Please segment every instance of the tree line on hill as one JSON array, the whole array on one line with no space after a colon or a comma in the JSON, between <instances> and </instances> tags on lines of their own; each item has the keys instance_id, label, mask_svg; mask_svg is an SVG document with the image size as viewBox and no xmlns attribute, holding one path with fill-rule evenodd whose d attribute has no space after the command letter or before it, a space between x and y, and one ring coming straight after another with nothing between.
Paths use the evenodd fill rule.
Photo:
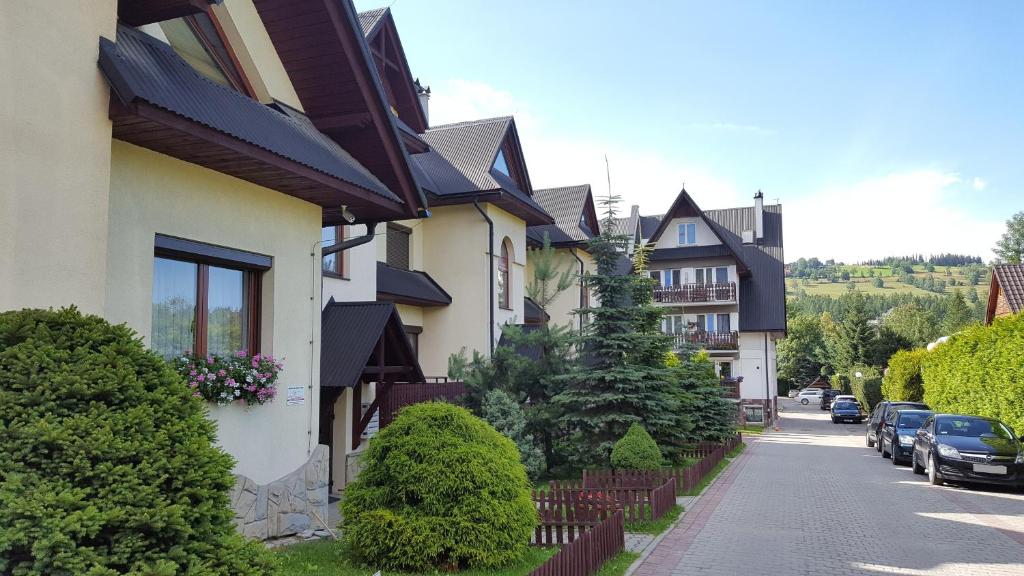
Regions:
<instances>
[{"instance_id":1,"label":"tree line on hill","mask_svg":"<svg viewBox=\"0 0 1024 576\"><path fill-rule=\"evenodd\" d=\"M871 259L861 262L862 264L879 267L888 267L910 265L921 265L930 264L934 266L966 266L972 264L984 264L981 257L962 254L948 253L931 255L926 258L921 254L906 256L891 256L881 259Z\"/></svg>"}]
</instances>

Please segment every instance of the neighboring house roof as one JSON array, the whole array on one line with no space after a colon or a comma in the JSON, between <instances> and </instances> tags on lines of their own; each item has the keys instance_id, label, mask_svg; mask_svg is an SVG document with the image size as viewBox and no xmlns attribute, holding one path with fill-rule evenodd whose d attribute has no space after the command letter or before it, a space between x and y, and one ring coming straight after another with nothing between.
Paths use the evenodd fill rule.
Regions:
<instances>
[{"instance_id":1,"label":"neighboring house roof","mask_svg":"<svg viewBox=\"0 0 1024 576\"><path fill-rule=\"evenodd\" d=\"M755 211L754 206L704 211L704 216L715 224L719 232L730 245L738 246L750 271L750 275L739 280L739 331L786 331L786 301L784 277L783 235L781 205L765 205L763 209L764 237L760 243L742 244L742 232L755 229Z\"/></svg>"},{"instance_id":2,"label":"neighboring house roof","mask_svg":"<svg viewBox=\"0 0 1024 576\"><path fill-rule=\"evenodd\" d=\"M629 217L615 218L612 225L612 233L616 235L629 237L631 241L635 238L640 224L641 218L638 205L632 205ZM653 228L656 228L656 223Z\"/></svg>"},{"instance_id":3,"label":"neighboring house roof","mask_svg":"<svg viewBox=\"0 0 1024 576\"><path fill-rule=\"evenodd\" d=\"M1002 294L1011 313L1015 314L1024 311L1024 264L1002 264L993 266L990 284L989 298L986 315L986 322L991 322L995 314L999 295Z\"/></svg>"},{"instance_id":4,"label":"neighboring house roof","mask_svg":"<svg viewBox=\"0 0 1024 576\"><path fill-rule=\"evenodd\" d=\"M358 13L359 23L374 58L387 81L384 85L385 89L389 94L399 117L418 133L428 128L427 117L422 107L398 31L390 8L385 7Z\"/></svg>"},{"instance_id":5,"label":"neighboring house roof","mask_svg":"<svg viewBox=\"0 0 1024 576\"><path fill-rule=\"evenodd\" d=\"M660 225L663 215L657 215L653 216L640 216L641 239L646 241L650 239Z\"/></svg>"},{"instance_id":6,"label":"neighboring house roof","mask_svg":"<svg viewBox=\"0 0 1024 576\"><path fill-rule=\"evenodd\" d=\"M320 382L322 387L352 387L358 384L366 371L373 369L368 364L381 338L385 338L384 357L386 366L403 366L408 369L408 373L394 375L410 382L423 382L424 378L404 329L395 305L390 302L336 302L331 299L322 311L321 332L321 355Z\"/></svg>"},{"instance_id":7,"label":"neighboring house roof","mask_svg":"<svg viewBox=\"0 0 1024 576\"><path fill-rule=\"evenodd\" d=\"M533 300L529 297L524 297L524 322L528 325L532 325L543 324L550 320L550 316Z\"/></svg>"},{"instance_id":8,"label":"neighboring house roof","mask_svg":"<svg viewBox=\"0 0 1024 576\"><path fill-rule=\"evenodd\" d=\"M533 361L538 361L542 358L543 352L542 346L518 345L514 347L516 354ZM542 329L542 325L519 324L515 325L526 334ZM498 347L506 347L513 348L512 344L503 331L498 343Z\"/></svg>"},{"instance_id":9,"label":"neighboring house roof","mask_svg":"<svg viewBox=\"0 0 1024 576\"><path fill-rule=\"evenodd\" d=\"M594 207L590 184L580 185L546 189L534 191L533 199L555 219L555 225L530 226L527 231L528 238L535 243L542 244L544 231L549 233L552 245L584 244L601 232Z\"/></svg>"},{"instance_id":10,"label":"neighboring house roof","mask_svg":"<svg viewBox=\"0 0 1024 576\"><path fill-rule=\"evenodd\" d=\"M369 36L375 31L377 26L382 22L385 13L389 12L389 7L384 7L382 8L377 8L361 12L358 13L358 19L364 36Z\"/></svg>"},{"instance_id":11,"label":"neighboring house roof","mask_svg":"<svg viewBox=\"0 0 1024 576\"><path fill-rule=\"evenodd\" d=\"M281 182L283 191L325 207L335 208L341 204L358 205L333 184L332 179L370 193L380 201L376 209L368 202L363 214L376 215L372 211L397 218L401 216L402 200L341 146L316 129L304 114L281 104L264 105L232 89L216 83L199 74L167 44L131 27L118 25L116 42L100 37L99 65L115 96L111 113L117 138L276 189L275 185L263 180L268 172L267 166L252 172L251 165L270 162L272 158L257 158L234 149L234 161L226 152L217 155L210 152L213 132L226 142L239 141L311 170L322 176L306 175L307 189L302 191L294 182ZM160 138L157 129L181 134L176 138ZM207 136L194 136L203 130Z\"/></svg>"},{"instance_id":12,"label":"neighboring house roof","mask_svg":"<svg viewBox=\"0 0 1024 576\"><path fill-rule=\"evenodd\" d=\"M534 200L525 165L522 161L513 117L496 118L451 124L430 128L421 137L432 147L429 152L413 155L413 161L419 167L415 172L422 186L431 196L435 205L469 202L479 198L496 204L524 219L528 225L553 224L553 218ZM517 158L505 158L508 164L518 163L517 171L523 175L525 190L511 178L493 167L499 151L508 139L515 148Z\"/></svg>"},{"instance_id":13,"label":"neighboring house roof","mask_svg":"<svg viewBox=\"0 0 1024 576\"><path fill-rule=\"evenodd\" d=\"M414 178L410 160L386 94L380 72L368 45L351 0L253 0L254 5L307 116L319 130L337 142L405 202L404 211L407 217L420 217L427 206L426 198ZM325 210L325 218L342 211L340 206L332 210Z\"/></svg>"},{"instance_id":14,"label":"neighboring house roof","mask_svg":"<svg viewBox=\"0 0 1024 576\"><path fill-rule=\"evenodd\" d=\"M653 250L647 259L652 262L699 258L718 257L729 257L733 256L733 250L723 244L715 244L717 245L685 246Z\"/></svg>"},{"instance_id":15,"label":"neighboring house roof","mask_svg":"<svg viewBox=\"0 0 1024 576\"><path fill-rule=\"evenodd\" d=\"M430 276L426 272L404 270L390 266L383 262L377 261L377 295L378 299L419 306L446 306L452 303L452 297Z\"/></svg>"}]
</instances>

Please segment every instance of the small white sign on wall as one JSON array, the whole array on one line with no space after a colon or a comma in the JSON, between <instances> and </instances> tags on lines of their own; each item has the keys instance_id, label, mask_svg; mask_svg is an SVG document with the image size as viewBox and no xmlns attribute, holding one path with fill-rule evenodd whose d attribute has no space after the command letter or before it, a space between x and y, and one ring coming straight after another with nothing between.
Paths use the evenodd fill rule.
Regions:
<instances>
[{"instance_id":1,"label":"small white sign on wall","mask_svg":"<svg viewBox=\"0 0 1024 576\"><path fill-rule=\"evenodd\" d=\"M286 405L303 405L305 402L305 388L301 386L294 387L288 387L287 390Z\"/></svg>"}]
</instances>

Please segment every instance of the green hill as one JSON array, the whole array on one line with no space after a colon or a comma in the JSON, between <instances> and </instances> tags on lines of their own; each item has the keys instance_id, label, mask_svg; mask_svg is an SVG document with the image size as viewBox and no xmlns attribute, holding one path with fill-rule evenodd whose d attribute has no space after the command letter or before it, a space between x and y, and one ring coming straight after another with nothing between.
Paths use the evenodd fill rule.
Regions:
<instances>
[{"instance_id":1,"label":"green hill","mask_svg":"<svg viewBox=\"0 0 1024 576\"><path fill-rule=\"evenodd\" d=\"M922 296L942 294L937 291L924 289L904 282L905 276L913 277L916 282L926 281L927 277L931 276L935 284L941 281L946 283L943 293L951 293L958 289L966 296L972 287L968 274L971 268L966 266L934 266L933 271L929 272L926 265L914 265L912 274L894 274L892 267L861 265L836 265L834 273L831 278L816 279L791 277L787 272L786 283L787 295L795 296L799 290L811 295L827 295L838 297L846 291L851 281L858 290L868 294L887 294L906 293ZM987 299L989 287L989 277L987 271L980 275L978 283L973 286L982 300ZM883 287L875 286L875 278L881 278ZM845 280L845 274L849 274L849 280Z\"/></svg>"}]
</instances>

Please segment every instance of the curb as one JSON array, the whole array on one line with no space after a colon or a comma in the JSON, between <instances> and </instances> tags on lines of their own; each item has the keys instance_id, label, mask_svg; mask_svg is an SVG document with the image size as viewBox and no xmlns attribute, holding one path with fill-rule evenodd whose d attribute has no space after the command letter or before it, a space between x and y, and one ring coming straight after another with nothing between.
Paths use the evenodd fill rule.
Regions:
<instances>
[{"instance_id":1,"label":"curb","mask_svg":"<svg viewBox=\"0 0 1024 576\"><path fill-rule=\"evenodd\" d=\"M718 483L729 469L727 466L722 472L699 493L695 496L691 497L690 506L687 506L676 520L665 530L658 535L640 552L640 556L628 567L623 576L631 576L647 559L653 551L667 535L673 531L692 509L693 505L697 503L708 491L712 487ZM744 436L744 443L748 445L741 456L747 454L753 443L759 440L760 434L757 438L752 438L748 436ZM730 462L732 466L739 457Z\"/></svg>"}]
</instances>

